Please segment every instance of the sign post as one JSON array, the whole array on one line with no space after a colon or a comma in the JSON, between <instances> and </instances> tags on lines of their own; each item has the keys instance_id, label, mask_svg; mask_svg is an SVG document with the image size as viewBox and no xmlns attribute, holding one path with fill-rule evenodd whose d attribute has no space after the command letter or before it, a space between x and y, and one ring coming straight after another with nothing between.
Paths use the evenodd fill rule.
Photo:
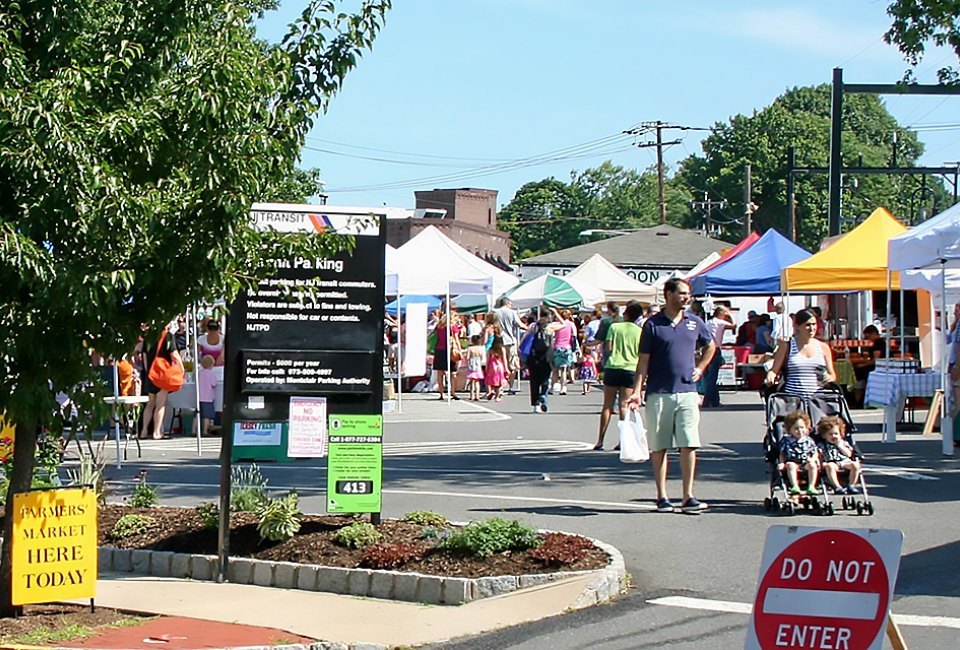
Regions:
<instances>
[{"instance_id":1,"label":"sign post","mask_svg":"<svg viewBox=\"0 0 960 650\"><path fill-rule=\"evenodd\" d=\"M782 648L814 648L828 650L879 650L882 646L889 609L898 570L903 533L895 530L853 529L829 529L793 526L773 526L768 530L760 572L758 587L745 646L746 650Z\"/></svg>"}]
</instances>

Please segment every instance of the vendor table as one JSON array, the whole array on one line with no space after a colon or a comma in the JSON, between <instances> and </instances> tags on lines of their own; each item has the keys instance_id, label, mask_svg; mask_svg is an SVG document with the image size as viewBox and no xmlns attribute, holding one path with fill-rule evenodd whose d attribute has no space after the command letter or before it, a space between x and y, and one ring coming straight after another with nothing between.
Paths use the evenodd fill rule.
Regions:
<instances>
[{"instance_id":1,"label":"vendor table","mask_svg":"<svg viewBox=\"0 0 960 650\"><path fill-rule=\"evenodd\" d=\"M142 406L150 400L147 396L108 396L103 401L112 406L117 448L117 466L120 467L120 429L123 428L124 436L124 444L122 450L123 460L127 460L127 449L130 439L134 440L137 448L138 458L142 455L137 428L137 423ZM106 442L106 436L102 442Z\"/></svg>"},{"instance_id":2,"label":"vendor table","mask_svg":"<svg viewBox=\"0 0 960 650\"><path fill-rule=\"evenodd\" d=\"M896 442L896 425L899 420L907 398L915 396L932 398L934 394L941 386L941 374L936 372L910 373L889 373L875 370L868 375L864 402L883 405L884 409L883 442Z\"/></svg>"}]
</instances>

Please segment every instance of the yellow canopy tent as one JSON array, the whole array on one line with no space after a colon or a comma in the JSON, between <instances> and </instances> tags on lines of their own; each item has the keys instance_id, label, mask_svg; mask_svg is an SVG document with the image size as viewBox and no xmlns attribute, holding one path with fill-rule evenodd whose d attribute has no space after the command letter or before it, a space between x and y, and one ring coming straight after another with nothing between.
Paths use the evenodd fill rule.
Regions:
<instances>
[{"instance_id":1,"label":"yellow canopy tent","mask_svg":"<svg viewBox=\"0 0 960 650\"><path fill-rule=\"evenodd\" d=\"M781 270L781 285L786 292L807 291L853 291L899 289L900 279L898 272L893 272L888 284L887 270L888 258L888 240L905 232L907 228L897 220L884 207L879 207L861 224L827 247L808 258Z\"/></svg>"}]
</instances>

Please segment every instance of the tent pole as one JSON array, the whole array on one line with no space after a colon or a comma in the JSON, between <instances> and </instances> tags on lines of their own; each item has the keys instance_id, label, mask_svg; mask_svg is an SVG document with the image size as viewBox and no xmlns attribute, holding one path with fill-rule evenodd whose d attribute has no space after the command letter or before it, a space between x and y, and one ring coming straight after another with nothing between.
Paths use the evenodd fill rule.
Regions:
<instances>
[{"instance_id":1,"label":"tent pole","mask_svg":"<svg viewBox=\"0 0 960 650\"><path fill-rule=\"evenodd\" d=\"M449 282L448 282L445 296L446 324L446 352L447 368L446 372L447 376L447 402L449 403L452 399L453 394L452 387L452 375L450 367L450 362L451 356L450 354L452 341L450 336L451 332L450 313L450 299Z\"/></svg>"},{"instance_id":2,"label":"tent pole","mask_svg":"<svg viewBox=\"0 0 960 650\"><path fill-rule=\"evenodd\" d=\"M900 342L899 346L901 355L905 357L906 353L905 344L904 326L905 318L905 308L904 289L901 282L901 285L899 291L899 299L900 305L898 325Z\"/></svg>"},{"instance_id":3,"label":"tent pole","mask_svg":"<svg viewBox=\"0 0 960 650\"><path fill-rule=\"evenodd\" d=\"M116 450L116 468L122 469L121 458L120 433L119 416L119 383L117 363L118 359L114 359L112 365L113 387L113 396L112 411L115 434ZM71 402L70 409L74 408Z\"/></svg>"},{"instance_id":4,"label":"tent pole","mask_svg":"<svg viewBox=\"0 0 960 650\"><path fill-rule=\"evenodd\" d=\"M941 309L940 313L941 329L941 339L943 347L941 362L941 386L943 393L943 398L940 405L941 415L942 450L944 455L952 457L954 453L953 432L953 419L950 415L950 411L947 407L949 392L949 377L947 371L951 346L947 345L948 322L947 317L946 263L946 259L940 259L941 283Z\"/></svg>"},{"instance_id":5,"label":"tent pole","mask_svg":"<svg viewBox=\"0 0 960 650\"><path fill-rule=\"evenodd\" d=\"M402 361L404 357L403 352L403 326L401 306L401 294L398 286L397 291L397 310L396 321L398 330L397 337L397 351L396 364L397 386L397 412L402 415L402 395L403 365Z\"/></svg>"},{"instance_id":6,"label":"tent pole","mask_svg":"<svg viewBox=\"0 0 960 650\"><path fill-rule=\"evenodd\" d=\"M195 389L195 409L194 424L196 428L197 455L202 456L202 417L200 409L199 382L199 376L200 362L198 344L198 339L196 335L197 311L197 305L195 303L190 306L188 313L190 318L190 325L187 332L188 338L192 338L192 345L194 370L193 370Z\"/></svg>"}]
</instances>

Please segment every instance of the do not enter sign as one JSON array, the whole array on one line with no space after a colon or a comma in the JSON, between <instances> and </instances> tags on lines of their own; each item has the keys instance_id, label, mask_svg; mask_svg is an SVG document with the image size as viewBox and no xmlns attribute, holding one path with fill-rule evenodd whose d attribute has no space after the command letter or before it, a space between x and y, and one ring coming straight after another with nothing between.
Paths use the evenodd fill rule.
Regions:
<instances>
[{"instance_id":1,"label":"do not enter sign","mask_svg":"<svg viewBox=\"0 0 960 650\"><path fill-rule=\"evenodd\" d=\"M896 579L903 536L899 530L825 529L809 527L773 526L768 531L752 617L745 647L749 649L799 648L825 650L867 650L881 648L889 604Z\"/></svg>"}]
</instances>

